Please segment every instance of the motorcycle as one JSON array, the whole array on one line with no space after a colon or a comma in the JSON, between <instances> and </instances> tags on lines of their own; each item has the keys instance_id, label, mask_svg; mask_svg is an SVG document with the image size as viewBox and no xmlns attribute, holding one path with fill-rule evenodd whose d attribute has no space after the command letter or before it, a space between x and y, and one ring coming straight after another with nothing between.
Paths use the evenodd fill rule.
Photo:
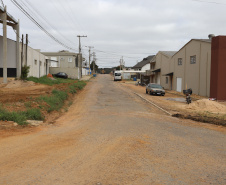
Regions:
<instances>
[{"instance_id":1,"label":"motorcycle","mask_svg":"<svg viewBox=\"0 0 226 185\"><path fill-rule=\"evenodd\" d=\"M191 97L190 97L192 94L192 90L190 87L189 89L183 90L183 94L187 95L186 96L186 100L187 104L190 104L191 102Z\"/></svg>"}]
</instances>

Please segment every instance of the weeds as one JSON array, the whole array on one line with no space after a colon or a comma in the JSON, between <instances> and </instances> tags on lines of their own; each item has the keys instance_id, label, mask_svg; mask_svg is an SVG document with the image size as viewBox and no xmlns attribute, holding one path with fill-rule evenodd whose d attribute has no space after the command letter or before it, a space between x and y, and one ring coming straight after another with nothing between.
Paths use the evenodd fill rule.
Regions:
<instances>
[{"instance_id":1,"label":"weeds","mask_svg":"<svg viewBox=\"0 0 226 185\"><path fill-rule=\"evenodd\" d=\"M49 105L45 107L48 112L50 112L56 110L58 111L64 104L64 99L65 101L68 97L68 96L67 92L61 91L54 89L51 96L42 96L38 98L38 101L43 101L47 103Z\"/></svg>"},{"instance_id":2,"label":"weeds","mask_svg":"<svg viewBox=\"0 0 226 185\"><path fill-rule=\"evenodd\" d=\"M31 106L31 102L25 102L24 104L26 108L31 108L32 104Z\"/></svg>"},{"instance_id":3,"label":"weeds","mask_svg":"<svg viewBox=\"0 0 226 185\"><path fill-rule=\"evenodd\" d=\"M65 83L70 83L75 82L75 80L69 79L53 78L49 78L46 76L45 76L38 78L34 77L30 77L26 80L30 81L34 81L32 82L43 84L53 86L51 85Z\"/></svg>"},{"instance_id":4,"label":"weeds","mask_svg":"<svg viewBox=\"0 0 226 185\"><path fill-rule=\"evenodd\" d=\"M77 90L82 90L86 84L86 83L82 81L78 81L77 83L74 83L69 86L69 91L72 95L73 94L77 93Z\"/></svg>"},{"instance_id":5,"label":"weeds","mask_svg":"<svg viewBox=\"0 0 226 185\"><path fill-rule=\"evenodd\" d=\"M16 111L10 112L6 110L0 109L0 120L7 121L13 121L19 124L20 125L25 125L27 124L26 120L30 119L31 120L44 120L44 117L42 115L40 110L38 109L30 109L26 111L24 111L14 112Z\"/></svg>"}]
</instances>

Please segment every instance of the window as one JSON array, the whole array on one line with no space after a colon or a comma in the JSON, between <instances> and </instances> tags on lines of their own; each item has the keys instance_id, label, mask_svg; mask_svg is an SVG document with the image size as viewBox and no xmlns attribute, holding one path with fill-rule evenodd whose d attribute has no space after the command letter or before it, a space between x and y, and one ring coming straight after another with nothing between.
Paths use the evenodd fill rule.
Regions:
<instances>
[{"instance_id":1,"label":"window","mask_svg":"<svg viewBox=\"0 0 226 185\"><path fill-rule=\"evenodd\" d=\"M190 64L195 64L196 62L196 55L192 56L190 56Z\"/></svg>"},{"instance_id":2,"label":"window","mask_svg":"<svg viewBox=\"0 0 226 185\"><path fill-rule=\"evenodd\" d=\"M40 60L40 65L41 67L42 63Z\"/></svg>"},{"instance_id":3,"label":"window","mask_svg":"<svg viewBox=\"0 0 226 185\"><path fill-rule=\"evenodd\" d=\"M178 58L178 65L182 65L182 58Z\"/></svg>"},{"instance_id":4,"label":"window","mask_svg":"<svg viewBox=\"0 0 226 185\"><path fill-rule=\"evenodd\" d=\"M34 60L34 64L37 65L37 60Z\"/></svg>"},{"instance_id":5,"label":"window","mask_svg":"<svg viewBox=\"0 0 226 185\"><path fill-rule=\"evenodd\" d=\"M72 58L70 56L68 59L68 62L72 62Z\"/></svg>"},{"instance_id":6,"label":"window","mask_svg":"<svg viewBox=\"0 0 226 185\"><path fill-rule=\"evenodd\" d=\"M166 84L168 84L168 77L166 77Z\"/></svg>"}]
</instances>

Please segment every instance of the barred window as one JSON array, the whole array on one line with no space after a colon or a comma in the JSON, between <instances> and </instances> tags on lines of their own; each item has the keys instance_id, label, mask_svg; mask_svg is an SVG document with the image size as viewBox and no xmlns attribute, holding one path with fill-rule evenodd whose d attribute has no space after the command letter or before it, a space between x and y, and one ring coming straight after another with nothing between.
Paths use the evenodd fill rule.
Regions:
<instances>
[{"instance_id":1,"label":"barred window","mask_svg":"<svg viewBox=\"0 0 226 185\"><path fill-rule=\"evenodd\" d=\"M190 56L190 64L195 64L196 62L196 55L192 56Z\"/></svg>"},{"instance_id":2,"label":"barred window","mask_svg":"<svg viewBox=\"0 0 226 185\"><path fill-rule=\"evenodd\" d=\"M182 58L178 58L178 65L182 65Z\"/></svg>"}]
</instances>

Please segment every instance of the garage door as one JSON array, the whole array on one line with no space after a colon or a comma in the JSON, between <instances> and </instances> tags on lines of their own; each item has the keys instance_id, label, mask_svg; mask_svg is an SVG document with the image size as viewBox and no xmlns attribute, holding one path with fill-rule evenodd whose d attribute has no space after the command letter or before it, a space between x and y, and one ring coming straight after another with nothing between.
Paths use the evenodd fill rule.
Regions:
<instances>
[{"instance_id":1,"label":"garage door","mask_svg":"<svg viewBox=\"0 0 226 185\"><path fill-rule=\"evenodd\" d=\"M177 90L178 92L182 92L182 78L177 78Z\"/></svg>"}]
</instances>

